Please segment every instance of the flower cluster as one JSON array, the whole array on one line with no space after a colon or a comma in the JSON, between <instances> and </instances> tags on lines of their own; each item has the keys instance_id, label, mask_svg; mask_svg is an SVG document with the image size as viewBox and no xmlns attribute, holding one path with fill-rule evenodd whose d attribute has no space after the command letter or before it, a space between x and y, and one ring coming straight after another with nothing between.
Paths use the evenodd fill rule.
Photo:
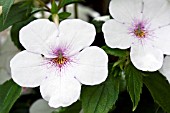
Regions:
<instances>
[{"instance_id":1,"label":"flower cluster","mask_svg":"<svg viewBox=\"0 0 170 113\"><path fill-rule=\"evenodd\" d=\"M55 108L68 106L75 102L79 99L81 90L81 84L88 85L96 85L105 81L108 75L108 56L102 49L96 46L90 46L95 39L96 31L93 25L78 19L67 19L60 22L58 26L55 23L51 22L47 19L39 19L31 22L20 30L19 38L20 42L26 50L19 53L11 60L10 65L13 80L21 86L26 87L36 87L40 86L40 91L43 98L48 101L50 106ZM127 49L130 48L130 60L137 69L144 71L159 71L166 76L170 82L170 57L168 56L164 59L164 55L170 55L170 33L169 35L170 27L170 3L166 0L111 0L109 7L109 9L112 19L109 18L103 25L102 30L104 34L104 38L107 46L111 48Z\"/></svg>"}]
</instances>

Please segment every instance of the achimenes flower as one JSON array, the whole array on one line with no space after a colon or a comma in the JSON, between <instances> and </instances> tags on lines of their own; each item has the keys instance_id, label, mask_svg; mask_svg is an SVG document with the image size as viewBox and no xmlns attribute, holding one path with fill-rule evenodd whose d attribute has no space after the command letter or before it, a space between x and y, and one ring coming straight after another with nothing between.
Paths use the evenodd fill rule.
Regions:
<instances>
[{"instance_id":1,"label":"achimenes flower","mask_svg":"<svg viewBox=\"0 0 170 113\"><path fill-rule=\"evenodd\" d=\"M164 60L164 62L162 68L158 71L161 73L166 77L169 83L170 83L170 56L166 56Z\"/></svg>"},{"instance_id":2,"label":"achimenes flower","mask_svg":"<svg viewBox=\"0 0 170 113\"><path fill-rule=\"evenodd\" d=\"M108 65L107 67L108 59L107 54L103 50L98 47L93 46L89 47L94 40L96 34L95 29L93 25L78 19L70 19L62 21L57 28L56 24L46 19L40 19L32 22L20 30L20 43L24 46L26 50L21 52L14 57L10 62L12 77L15 82L21 86L26 87L35 87L40 86L40 91L44 99L48 101L50 106L56 108L61 107L59 106L65 107L70 105L74 102L78 100L79 96L80 96L81 84L90 85L94 85L102 83L107 78L108 72Z\"/></svg>"},{"instance_id":3,"label":"achimenes flower","mask_svg":"<svg viewBox=\"0 0 170 113\"><path fill-rule=\"evenodd\" d=\"M102 30L103 30L106 44L110 47L113 48L127 49L127 48L131 47L130 52L130 56L131 60L135 67L139 69L139 70L148 71L155 71L161 68L161 67L163 63L163 54L167 54L170 55L170 21L170 3L166 0L112 0L110 3L109 9L111 16L115 19L111 19L104 23Z\"/></svg>"}]
</instances>

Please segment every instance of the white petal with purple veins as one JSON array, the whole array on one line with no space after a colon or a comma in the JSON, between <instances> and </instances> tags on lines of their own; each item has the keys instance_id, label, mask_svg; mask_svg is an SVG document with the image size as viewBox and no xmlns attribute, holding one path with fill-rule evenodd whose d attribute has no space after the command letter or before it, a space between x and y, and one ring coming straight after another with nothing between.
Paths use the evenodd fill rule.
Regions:
<instances>
[{"instance_id":1,"label":"white petal with purple veins","mask_svg":"<svg viewBox=\"0 0 170 113\"><path fill-rule=\"evenodd\" d=\"M96 33L95 28L93 25L78 19L68 19L66 20L61 22L59 26L59 32L60 32L59 36L61 41L59 42L62 44L66 44L66 46L68 46L72 52L70 54L78 52L84 48L90 46L93 42L95 38Z\"/></svg>"},{"instance_id":2,"label":"white petal with purple veins","mask_svg":"<svg viewBox=\"0 0 170 113\"><path fill-rule=\"evenodd\" d=\"M54 77L50 77L44 80L41 85L40 88L41 93L43 97L44 98L49 101L49 105L52 107L57 108L61 106L64 107L68 106L77 101L80 95L81 85L76 79L68 76L52 76Z\"/></svg>"},{"instance_id":3,"label":"white petal with purple veins","mask_svg":"<svg viewBox=\"0 0 170 113\"><path fill-rule=\"evenodd\" d=\"M101 49L97 47L93 46L94 47L88 47L83 50L79 53L78 59L79 59L77 68L75 69L77 70L76 73L76 78L83 84L87 85L91 85L100 84L102 82L106 80L108 73L108 69L107 71L108 65L107 66L108 59L106 53Z\"/></svg>"},{"instance_id":4,"label":"white petal with purple veins","mask_svg":"<svg viewBox=\"0 0 170 113\"><path fill-rule=\"evenodd\" d=\"M12 78L15 82L21 86L26 87L35 87L39 86L42 81L47 75L47 71L46 67L44 63L43 57L41 55L32 53L25 50L19 53L15 56L14 57L10 62L10 63Z\"/></svg>"},{"instance_id":5,"label":"white petal with purple veins","mask_svg":"<svg viewBox=\"0 0 170 113\"><path fill-rule=\"evenodd\" d=\"M147 44L143 45L139 44L140 45L132 45L130 53L130 57L132 62L137 69L144 71L155 71L161 68L163 61L163 54L161 50L160 52L160 50L149 45L145 45Z\"/></svg>"},{"instance_id":6,"label":"white petal with purple veins","mask_svg":"<svg viewBox=\"0 0 170 113\"><path fill-rule=\"evenodd\" d=\"M105 41L108 46L112 48L115 48L126 49L130 47L132 43L133 39L133 38L130 34L127 28L127 25L125 24L120 23L115 21L116 20L111 19L113 20L109 20L105 22L102 28L102 30L104 33Z\"/></svg>"},{"instance_id":7,"label":"white petal with purple veins","mask_svg":"<svg viewBox=\"0 0 170 113\"><path fill-rule=\"evenodd\" d=\"M27 50L31 52L34 52L40 54L47 55L49 54L49 50L51 50L51 43L50 45L49 41L53 42L56 37L57 39L58 33L58 29L56 25L56 24L53 23L46 19L38 19L40 20L35 20L26 26L21 29L20 32L20 42L24 47Z\"/></svg>"},{"instance_id":8,"label":"white petal with purple veins","mask_svg":"<svg viewBox=\"0 0 170 113\"><path fill-rule=\"evenodd\" d=\"M142 0L111 0L109 7L109 11L112 17L118 21L124 23L131 23L132 19L133 19L137 17L141 17L141 13L143 9L142 8Z\"/></svg>"}]
</instances>

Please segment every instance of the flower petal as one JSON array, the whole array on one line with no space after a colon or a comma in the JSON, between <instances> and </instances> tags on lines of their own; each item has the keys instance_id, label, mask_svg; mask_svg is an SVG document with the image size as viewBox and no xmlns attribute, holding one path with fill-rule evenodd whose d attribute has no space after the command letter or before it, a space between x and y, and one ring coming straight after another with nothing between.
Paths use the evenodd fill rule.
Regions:
<instances>
[{"instance_id":1,"label":"flower petal","mask_svg":"<svg viewBox=\"0 0 170 113\"><path fill-rule=\"evenodd\" d=\"M89 85L94 85L99 84L105 81L108 75L108 57L106 53L101 49L97 47L93 46L94 47L88 47L81 51L79 55L78 54L78 58L79 62L78 65L76 69L77 70L75 78L76 77L82 84Z\"/></svg>"},{"instance_id":2,"label":"flower petal","mask_svg":"<svg viewBox=\"0 0 170 113\"><path fill-rule=\"evenodd\" d=\"M170 30L170 26L165 26L167 27L160 28L156 30L155 31L155 36L156 36L153 42L155 46L156 46L162 50L164 54L170 55L170 44L169 46L170 42L170 36L169 32Z\"/></svg>"},{"instance_id":3,"label":"flower petal","mask_svg":"<svg viewBox=\"0 0 170 113\"><path fill-rule=\"evenodd\" d=\"M46 76L46 70L47 70L43 63L44 61L42 56L37 54L32 53L27 51L23 51L14 56L10 62L10 63L12 78L15 82L21 86L26 87L34 87L39 86L42 81Z\"/></svg>"},{"instance_id":4,"label":"flower petal","mask_svg":"<svg viewBox=\"0 0 170 113\"><path fill-rule=\"evenodd\" d=\"M84 48L90 46L93 42L95 38L96 33L95 29L93 25L78 19L68 19L63 21L62 21L59 26L59 33L60 31L59 37L61 41L61 43L66 44L68 44L65 46L69 46L69 48L75 52L78 52Z\"/></svg>"},{"instance_id":5,"label":"flower petal","mask_svg":"<svg viewBox=\"0 0 170 113\"><path fill-rule=\"evenodd\" d=\"M161 51L158 49L150 45L138 43L139 44L135 44L131 46L130 57L132 62L137 69L144 71L155 71L161 68L163 61L163 55L162 51Z\"/></svg>"},{"instance_id":6,"label":"flower petal","mask_svg":"<svg viewBox=\"0 0 170 113\"><path fill-rule=\"evenodd\" d=\"M65 75L61 76L57 75L56 76L52 76L45 79L40 86L40 91L42 95L42 96L45 100L49 101L49 105L52 107L57 108L61 106L64 107L68 106L77 101L80 95L81 85L75 78Z\"/></svg>"},{"instance_id":7,"label":"flower petal","mask_svg":"<svg viewBox=\"0 0 170 113\"><path fill-rule=\"evenodd\" d=\"M49 106L47 101L46 103L46 101L42 99L38 99L38 100L34 102L31 106L29 110L29 113L51 113L57 109L51 108Z\"/></svg>"},{"instance_id":8,"label":"flower petal","mask_svg":"<svg viewBox=\"0 0 170 113\"><path fill-rule=\"evenodd\" d=\"M152 28L158 28L158 27L166 25L170 23L170 2L169 4L168 0L143 0L144 2L144 8L143 17L150 21L151 21L152 24L151 25Z\"/></svg>"},{"instance_id":9,"label":"flower petal","mask_svg":"<svg viewBox=\"0 0 170 113\"><path fill-rule=\"evenodd\" d=\"M51 22L47 19L39 19L37 20L36 20L32 22L26 26L21 29L20 34L20 40L21 44L25 47L26 50L37 53L45 55L47 55L49 54L49 50L51 50L51 44L49 44L49 40L50 42L55 41L56 37L57 39L58 33L58 29L56 25L54 24L56 23Z\"/></svg>"},{"instance_id":10,"label":"flower petal","mask_svg":"<svg viewBox=\"0 0 170 113\"><path fill-rule=\"evenodd\" d=\"M142 10L142 0L111 0L109 7L109 10L112 17L118 21L125 23L129 23L134 19L137 17L140 17L142 13L141 14Z\"/></svg>"},{"instance_id":11,"label":"flower petal","mask_svg":"<svg viewBox=\"0 0 170 113\"><path fill-rule=\"evenodd\" d=\"M113 20L106 21L103 26L102 29L103 33L104 31L104 36L106 44L110 47L112 48L116 48L125 49L129 48L132 43L133 39L133 37L128 33L129 31L128 32L128 28L125 24L119 23L112 19Z\"/></svg>"},{"instance_id":12,"label":"flower petal","mask_svg":"<svg viewBox=\"0 0 170 113\"><path fill-rule=\"evenodd\" d=\"M169 83L170 83L170 56L166 56L164 60L164 62L162 68L159 70L160 72L161 73L166 77Z\"/></svg>"}]
</instances>

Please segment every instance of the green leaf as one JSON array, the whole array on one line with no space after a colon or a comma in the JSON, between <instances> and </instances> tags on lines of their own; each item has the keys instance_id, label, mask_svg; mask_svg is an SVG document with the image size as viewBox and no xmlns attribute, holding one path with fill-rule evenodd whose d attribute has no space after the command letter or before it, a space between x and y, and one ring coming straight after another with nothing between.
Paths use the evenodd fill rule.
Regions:
<instances>
[{"instance_id":1,"label":"green leaf","mask_svg":"<svg viewBox=\"0 0 170 113\"><path fill-rule=\"evenodd\" d=\"M2 23L4 24L7 18L7 16L11 7L14 2L14 0L0 0L0 5L2 5L2 9L3 11L1 17L2 15L2 20L3 22Z\"/></svg>"},{"instance_id":2,"label":"green leaf","mask_svg":"<svg viewBox=\"0 0 170 113\"><path fill-rule=\"evenodd\" d=\"M145 76L143 77L143 81L146 86L149 90L155 102L160 105L163 109L164 110L168 113L170 113L170 86L166 80L160 73L156 72L154 73L144 73Z\"/></svg>"},{"instance_id":3,"label":"green leaf","mask_svg":"<svg viewBox=\"0 0 170 113\"><path fill-rule=\"evenodd\" d=\"M56 0L52 0L52 4L51 13L53 14L57 14L58 12L58 7L55 1Z\"/></svg>"},{"instance_id":4,"label":"green leaf","mask_svg":"<svg viewBox=\"0 0 170 113\"><path fill-rule=\"evenodd\" d=\"M4 17L0 16L0 32L12 25L23 20L28 16L30 15L26 15L27 13L27 8L29 7L22 7L20 6L24 3L23 2L19 2L21 3L14 4L11 8L9 12L5 23L3 25L3 18Z\"/></svg>"},{"instance_id":5,"label":"green leaf","mask_svg":"<svg viewBox=\"0 0 170 113\"><path fill-rule=\"evenodd\" d=\"M118 98L119 90L119 81L118 83L117 79L113 78L114 77L110 75L105 82L99 85L93 86L83 86L81 94L81 97L82 105L84 113L108 113L112 108Z\"/></svg>"},{"instance_id":6,"label":"green leaf","mask_svg":"<svg viewBox=\"0 0 170 113\"><path fill-rule=\"evenodd\" d=\"M142 92L142 88L143 84L142 77L143 77L141 71L137 70L132 64L129 64L126 69L125 72L126 78L127 88L130 95L131 99L133 103L133 111L135 110L137 106L139 101L140 101L140 95Z\"/></svg>"},{"instance_id":7,"label":"green leaf","mask_svg":"<svg viewBox=\"0 0 170 113\"><path fill-rule=\"evenodd\" d=\"M59 18L59 19L63 20L67 18L72 14L68 12L63 12L58 14Z\"/></svg>"},{"instance_id":8,"label":"green leaf","mask_svg":"<svg viewBox=\"0 0 170 113\"><path fill-rule=\"evenodd\" d=\"M128 55L126 50L114 49L111 48L107 46L103 46L102 48L107 54L119 57L123 57Z\"/></svg>"},{"instance_id":9,"label":"green leaf","mask_svg":"<svg viewBox=\"0 0 170 113\"><path fill-rule=\"evenodd\" d=\"M58 8L59 10L63 7L70 4L75 3L85 2L83 1L85 0L59 0L59 4Z\"/></svg>"},{"instance_id":10,"label":"green leaf","mask_svg":"<svg viewBox=\"0 0 170 113\"><path fill-rule=\"evenodd\" d=\"M11 80L8 81L4 83L5 84L0 85L0 113L9 113L10 110L12 106L19 97L21 93L21 89L23 89Z\"/></svg>"},{"instance_id":11,"label":"green leaf","mask_svg":"<svg viewBox=\"0 0 170 113\"><path fill-rule=\"evenodd\" d=\"M51 113L80 113L81 109L81 103L82 102L78 101L74 103L70 106L65 108L60 108L59 110L57 109L58 110Z\"/></svg>"},{"instance_id":12,"label":"green leaf","mask_svg":"<svg viewBox=\"0 0 170 113\"><path fill-rule=\"evenodd\" d=\"M36 18L31 16L31 17L26 20L25 20L21 22L19 22L13 25L10 32L11 32L11 39L14 43L17 48L21 50L23 49L23 46L20 44L19 39L19 33L20 29L26 25L30 22L36 19Z\"/></svg>"}]
</instances>

